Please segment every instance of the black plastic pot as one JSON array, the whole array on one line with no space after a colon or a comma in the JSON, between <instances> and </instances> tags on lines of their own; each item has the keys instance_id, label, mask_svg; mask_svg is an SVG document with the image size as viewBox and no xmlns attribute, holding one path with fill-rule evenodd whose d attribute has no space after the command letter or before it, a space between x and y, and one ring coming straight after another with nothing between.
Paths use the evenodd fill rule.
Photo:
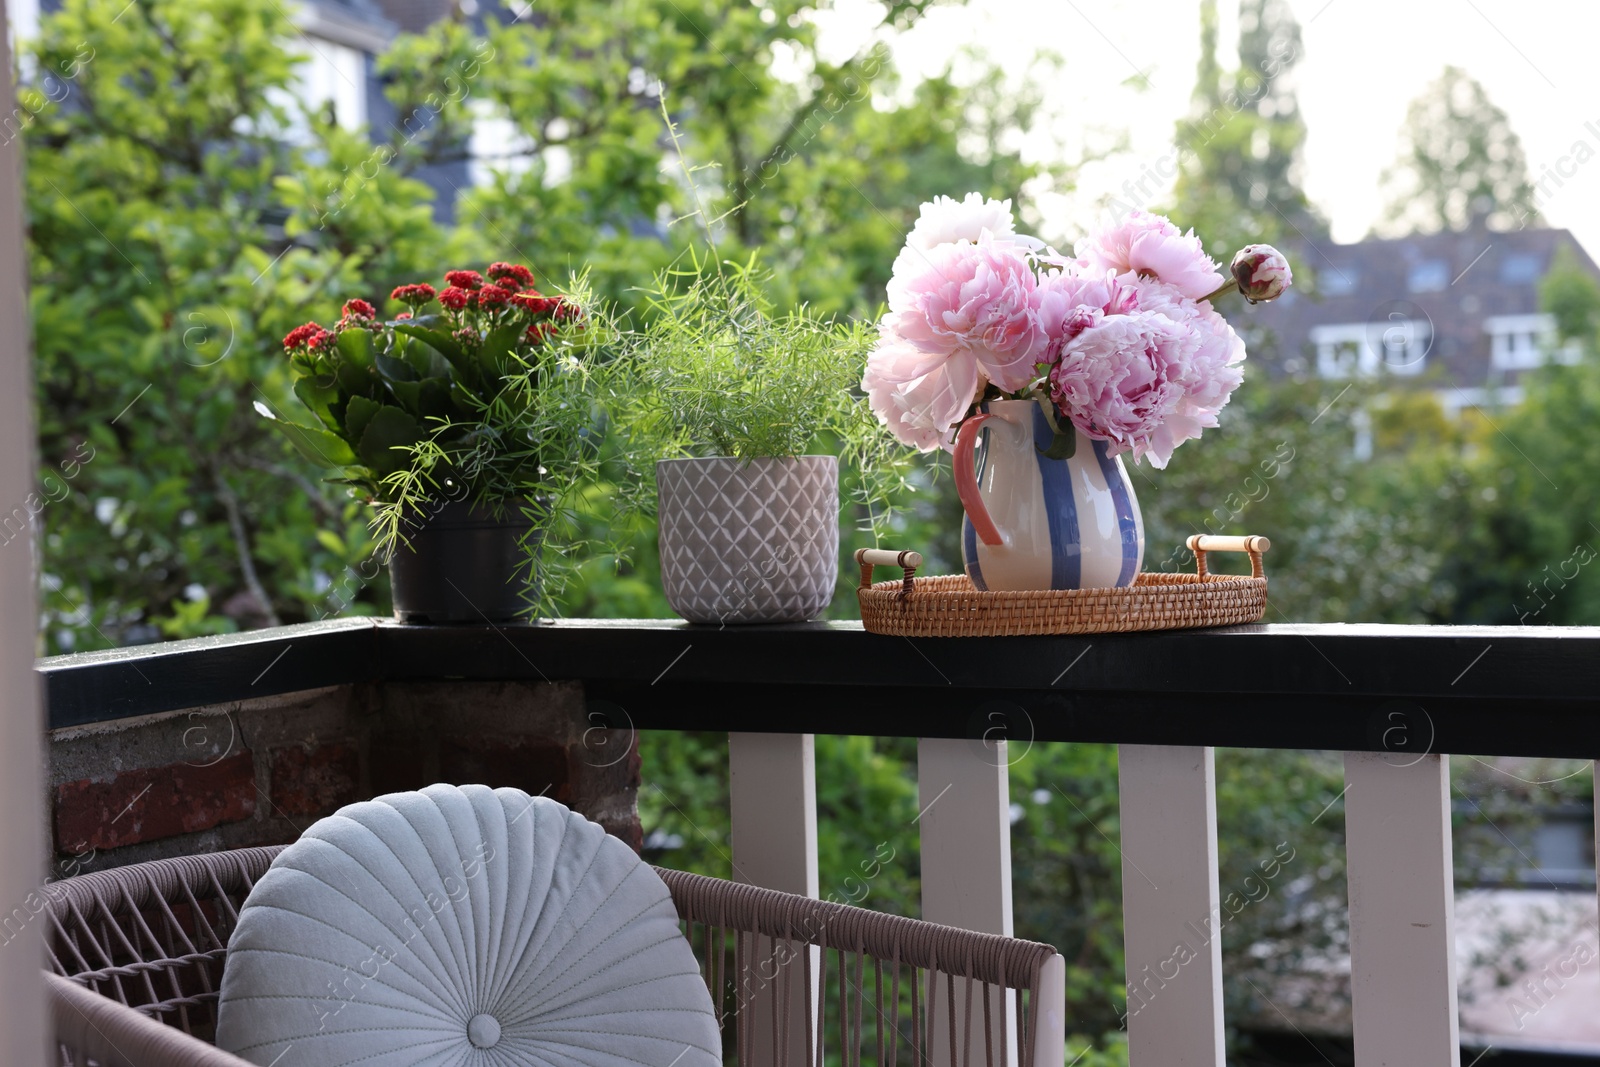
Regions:
<instances>
[{"instance_id":1,"label":"black plastic pot","mask_svg":"<svg viewBox=\"0 0 1600 1067\"><path fill-rule=\"evenodd\" d=\"M417 623L499 623L515 621L527 612L537 592L529 583L523 541L536 526L523 515L519 502L509 502L502 518L497 519L490 508L452 501L405 531L409 543L397 546L389 562L394 615L399 621Z\"/></svg>"}]
</instances>

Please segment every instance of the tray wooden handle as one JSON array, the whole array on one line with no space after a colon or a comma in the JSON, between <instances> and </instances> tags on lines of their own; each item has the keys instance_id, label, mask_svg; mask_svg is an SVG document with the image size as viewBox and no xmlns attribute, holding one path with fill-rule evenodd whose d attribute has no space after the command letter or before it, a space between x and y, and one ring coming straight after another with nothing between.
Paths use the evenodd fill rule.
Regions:
<instances>
[{"instance_id":1,"label":"tray wooden handle","mask_svg":"<svg viewBox=\"0 0 1600 1067\"><path fill-rule=\"evenodd\" d=\"M1257 535L1241 536L1193 535L1187 539L1186 545L1196 556L1197 574L1203 577L1208 574L1206 554L1213 551L1224 552L1245 552L1249 554L1254 578L1264 578L1262 554L1270 549L1271 543L1267 537Z\"/></svg>"},{"instance_id":2,"label":"tray wooden handle","mask_svg":"<svg viewBox=\"0 0 1600 1067\"><path fill-rule=\"evenodd\" d=\"M865 589L871 586L874 566L900 567L904 573L904 594L910 593L915 572L923 563L922 555L914 551L904 551L896 552L891 550L862 548L856 551L855 558L860 568L860 580L858 588Z\"/></svg>"}]
</instances>

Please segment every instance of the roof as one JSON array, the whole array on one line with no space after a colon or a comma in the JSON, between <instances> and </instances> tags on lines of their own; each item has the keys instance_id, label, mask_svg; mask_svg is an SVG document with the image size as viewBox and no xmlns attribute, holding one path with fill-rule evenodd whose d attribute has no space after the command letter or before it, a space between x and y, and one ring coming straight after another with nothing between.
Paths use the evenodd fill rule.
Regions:
<instances>
[{"instance_id":1,"label":"roof","mask_svg":"<svg viewBox=\"0 0 1600 1067\"><path fill-rule=\"evenodd\" d=\"M429 26L450 16L455 6L455 0L373 0L383 13L405 33L419 33L425 31Z\"/></svg>"},{"instance_id":2,"label":"roof","mask_svg":"<svg viewBox=\"0 0 1600 1067\"><path fill-rule=\"evenodd\" d=\"M1566 229L1535 229L1501 232L1479 229L1339 244L1311 239L1287 251L1294 266L1315 276L1315 287L1295 288L1274 303L1255 305L1229 317L1273 369L1291 373L1316 372L1314 328L1365 325L1376 347L1386 332L1408 322L1429 327L1426 367L1443 366L1442 376L1453 385L1470 387L1502 382L1505 372L1491 368L1491 344L1485 321L1494 316L1529 315L1539 313L1539 284L1562 246L1570 248L1581 267L1600 280L1600 269Z\"/></svg>"}]
</instances>

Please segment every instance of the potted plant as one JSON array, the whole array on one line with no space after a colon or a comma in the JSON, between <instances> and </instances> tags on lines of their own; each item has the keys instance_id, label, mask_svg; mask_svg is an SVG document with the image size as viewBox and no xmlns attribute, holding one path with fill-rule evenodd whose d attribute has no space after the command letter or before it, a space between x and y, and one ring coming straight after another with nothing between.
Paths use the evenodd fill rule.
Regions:
<instances>
[{"instance_id":1,"label":"potted plant","mask_svg":"<svg viewBox=\"0 0 1600 1067\"><path fill-rule=\"evenodd\" d=\"M902 442L925 451L953 451L955 483L966 513L961 536L966 573L976 589L1002 591L1126 587L1138 577L1144 545L1142 516L1122 455L1163 469L1175 447L1218 424L1218 414L1241 382L1245 345L1212 304L1234 290L1253 303L1277 298L1293 282L1288 262L1271 246L1252 244L1239 252L1226 279L1192 231L1184 233L1164 217L1135 211L1077 243L1074 257L1060 256L1036 239L1015 233L1010 204L971 194L959 202L943 196L925 205L894 266L884 315L863 382L879 420Z\"/></svg>"},{"instance_id":2,"label":"potted plant","mask_svg":"<svg viewBox=\"0 0 1600 1067\"><path fill-rule=\"evenodd\" d=\"M390 299L407 308L386 321L367 300L349 300L331 330L309 321L283 338L296 393L315 420L311 425L282 419L258 401L257 405L305 455L337 472L328 480L348 486L373 506L379 554L389 562L395 617L406 622L501 622L540 611L552 593L546 559L561 552L549 543L564 506L593 467L595 343L577 299L540 294L526 266L496 262L485 271L447 271L442 291L422 282L394 288Z\"/></svg>"},{"instance_id":3,"label":"potted plant","mask_svg":"<svg viewBox=\"0 0 1600 1067\"><path fill-rule=\"evenodd\" d=\"M642 392L630 422L636 441L653 442L663 591L674 610L692 623L798 623L823 613L834 592L838 574L839 458L809 451L822 445L844 450L852 460L870 459L878 427L860 419L854 390L871 338L861 323L843 324L820 318L804 307L778 312L762 294L763 276L751 262L742 266L691 259L688 267L659 275L643 306L644 325L631 336L629 363Z\"/></svg>"}]
</instances>

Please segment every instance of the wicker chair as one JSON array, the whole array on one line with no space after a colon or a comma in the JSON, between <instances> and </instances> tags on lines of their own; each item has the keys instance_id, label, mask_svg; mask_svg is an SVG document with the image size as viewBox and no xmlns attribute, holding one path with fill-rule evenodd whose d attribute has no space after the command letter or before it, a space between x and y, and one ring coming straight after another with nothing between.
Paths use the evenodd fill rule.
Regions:
<instances>
[{"instance_id":1,"label":"wicker chair","mask_svg":"<svg viewBox=\"0 0 1600 1067\"><path fill-rule=\"evenodd\" d=\"M766 1067L860 1067L864 1055L883 1067L930 1063L956 1067L1060 1067L1064 1059L1064 964L1052 946L966 931L676 871L657 869L671 892L724 1026L726 1063ZM255 848L144 863L79 876L50 885L47 941L49 1003L62 1067L251 1067L243 1060L210 1045L226 947L244 898L281 848Z\"/></svg>"}]
</instances>

